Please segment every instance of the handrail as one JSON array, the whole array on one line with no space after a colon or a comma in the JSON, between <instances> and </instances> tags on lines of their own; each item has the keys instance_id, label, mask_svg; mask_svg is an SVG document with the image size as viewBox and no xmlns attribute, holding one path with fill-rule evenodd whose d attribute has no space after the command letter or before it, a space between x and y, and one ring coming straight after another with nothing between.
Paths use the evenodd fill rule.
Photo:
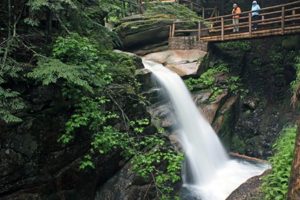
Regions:
<instances>
[{"instance_id":1,"label":"handrail","mask_svg":"<svg viewBox=\"0 0 300 200\"><path fill-rule=\"evenodd\" d=\"M278 34L278 30L280 30L280 34L284 35L286 33L294 33L296 28L297 30L300 25L300 0L292 2L274 6L267 7L260 10L261 19L257 20L252 20L252 11L247 11L240 14L239 22L238 27L243 31L239 32L242 33L243 37L251 37L255 35L263 36L267 34L273 34L271 30L274 30L274 34ZM233 16L232 14L226 15L204 19L202 22L199 21L193 23L198 24L197 27L193 28L176 30L176 24L185 23L188 21L174 21L172 26L170 29L171 33L170 34L171 37L175 37L177 33L197 33L199 40L201 39L218 38L218 40L223 40L226 38L232 38L233 33L232 32L236 26L231 23ZM252 31L252 23L258 24L260 33L256 30ZM236 38L242 37L235 33ZM209 27L204 27L201 23L207 25Z\"/></svg>"},{"instance_id":2,"label":"handrail","mask_svg":"<svg viewBox=\"0 0 300 200\"><path fill-rule=\"evenodd\" d=\"M260 12L267 10L273 9L276 8L281 8L282 6L286 7L284 6L288 6L300 3L300 0L297 1L288 3L274 6L272 6L264 8L261 9ZM232 14L227 14L229 15L225 15L209 18L210 19L214 19L224 17L232 17ZM247 11L241 13L244 14L252 13L251 9L250 11Z\"/></svg>"}]
</instances>

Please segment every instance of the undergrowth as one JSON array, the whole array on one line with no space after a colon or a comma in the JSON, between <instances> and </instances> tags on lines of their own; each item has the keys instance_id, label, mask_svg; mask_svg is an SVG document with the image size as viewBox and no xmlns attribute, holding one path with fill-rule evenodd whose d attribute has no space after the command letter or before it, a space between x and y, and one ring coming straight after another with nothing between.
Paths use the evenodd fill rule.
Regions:
<instances>
[{"instance_id":1,"label":"undergrowth","mask_svg":"<svg viewBox=\"0 0 300 200\"><path fill-rule=\"evenodd\" d=\"M199 77L197 78L190 78L184 81L186 85L190 91L196 91L202 89L206 89L210 90L212 94L210 96L209 101L214 101L218 95L222 94L225 90L232 93L236 94L240 92L244 92L244 91L241 86L241 81L239 77L237 76L231 76L229 72L229 69L227 65L223 63L221 63L210 68ZM217 80L218 75L219 77L223 75L224 79L220 84Z\"/></svg>"},{"instance_id":2,"label":"undergrowth","mask_svg":"<svg viewBox=\"0 0 300 200\"><path fill-rule=\"evenodd\" d=\"M284 200L286 195L288 191L288 184L293 157L294 148L295 144L296 130L297 130L296 125L292 127L287 127L282 130L281 135L277 140L274 145L275 154L269 160L272 166L272 171L267 175L263 179L262 190L264 194L264 200Z\"/></svg>"}]
</instances>

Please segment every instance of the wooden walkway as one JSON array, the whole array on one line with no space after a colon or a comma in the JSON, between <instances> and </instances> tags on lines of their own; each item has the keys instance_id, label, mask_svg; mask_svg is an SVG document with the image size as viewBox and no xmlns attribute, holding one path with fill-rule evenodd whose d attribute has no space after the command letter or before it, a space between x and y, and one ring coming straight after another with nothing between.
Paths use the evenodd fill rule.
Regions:
<instances>
[{"instance_id":1,"label":"wooden walkway","mask_svg":"<svg viewBox=\"0 0 300 200\"><path fill-rule=\"evenodd\" d=\"M256 21L252 21L252 15L251 11L244 12L240 15L239 32L235 33L233 32L232 15L227 15L209 18L204 20L200 22L188 22L178 21L174 22L170 29L170 33L169 37L171 38L183 36L187 36L198 37L199 41L207 42L216 41L223 41L241 39L253 38L257 38L276 35L282 35L300 33L300 0L298 0L293 2L274 6L261 9L260 14L260 19ZM252 30L252 23L258 23L258 27L257 30ZM188 29L182 27L189 27Z\"/></svg>"}]
</instances>

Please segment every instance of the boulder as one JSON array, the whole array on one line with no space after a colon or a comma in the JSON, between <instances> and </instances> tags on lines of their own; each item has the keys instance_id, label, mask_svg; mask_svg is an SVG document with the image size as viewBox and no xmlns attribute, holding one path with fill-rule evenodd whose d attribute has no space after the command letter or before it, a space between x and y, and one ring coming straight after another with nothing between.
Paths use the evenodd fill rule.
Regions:
<instances>
[{"instance_id":1,"label":"boulder","mask_svg":"<svg viewBox=\"0 0 300 200\"><path fill-rule=\"evenodd\" d=\"M116 28L116 32L117 32L123 44L124 49L128 50L139 49L145 46L150 45L156 44L167 40L169 35L170 26L173 22L173 19L161 18L154 18L138 15L123 19L121 24Z\"/></svg>"},{"instance_id":2,"label":"boulder","mask_svg":"<svg viewBox=\"0 0 300 200\"><path fill-rule=\"evenodd\" d=\"M191 50L170 50L153 53L145 55L144 58L160 63L164 65L169 69L173 71L179 75L180 76L184 76L196 74L198 70L200 63L199 61L206 55L206 52L197 49L193 49Z\"/></svg>"},{"instance_id":3,"label":"boulder","mask_svg":"<svg viewBox=\"0 0 300 200\"><path fill-rule=\"evenodd\" d=\"M265 199L261 190L262 182L262 178L270 172L270 170L267 170L261 175L253 177L249 179L235 190L234 190L226 200L258 200Z\"/></svg>"}]
</instances>

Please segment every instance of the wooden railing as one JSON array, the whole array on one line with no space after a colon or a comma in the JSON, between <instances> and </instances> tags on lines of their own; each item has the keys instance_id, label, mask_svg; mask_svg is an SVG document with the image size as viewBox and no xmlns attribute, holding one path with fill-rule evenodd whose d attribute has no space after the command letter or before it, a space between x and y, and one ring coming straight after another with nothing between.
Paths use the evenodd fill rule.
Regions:
<instances>
[{"instance_id":1,"label":"wooden railing","mask_svg":"<svg viewBox=\"0 0 300 200\"><path fill-rule=\"evenodd\" d=\"M238 34L233 32L234 25L232 23L232 15L227 15L209 18L197 23L197 25L189 29L177 29L179 23L192 23L190 22L174 22L170 29L170 37L175 37L181 35L198 35L199 40L208 41L218 41L245 38L259 37L273 35L282 35L291 33L300 32L300 1L298 0L293 2L285 4L264 8L260 10L260 19L255 21L252 18L252 12L250 11L244 12L240 15L239 30ZM258 30L252 30L253 23L258 23Z\"/></svg>"}]
</instances>

